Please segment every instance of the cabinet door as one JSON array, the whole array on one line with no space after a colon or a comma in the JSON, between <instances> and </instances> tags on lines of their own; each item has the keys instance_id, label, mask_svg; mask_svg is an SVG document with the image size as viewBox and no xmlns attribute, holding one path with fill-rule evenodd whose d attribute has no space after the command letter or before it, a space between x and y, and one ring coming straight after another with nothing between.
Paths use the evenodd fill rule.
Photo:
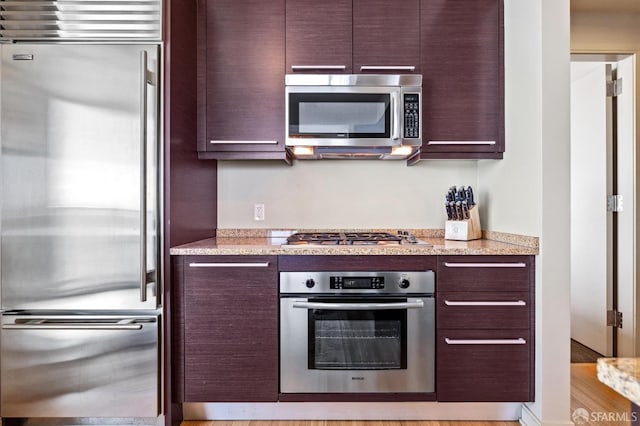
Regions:
<instances>
[{"instance_id":1,"label":"cabinet door","mask_svg":"<svg viewBox=\"0 0 640 426\"><path fill-rule=\"evenodd\" d=\"M353 0L353 55L354 73L389 73L400 74L420 72L420 0Z\"/></svg>"},{"instance_id":2,"label":"cabinet door","mask_svg":"<svg viewBox=\"0 0 640 426\"><path fill-rule=\"evenodd\" d=\"M436 390L438 402L524 402L532 400L532 371L531 364L533 359L531 355L532 345L530 338L531 332L527 329L519 330L437 330L437 345Z\"/></svg>"},{"instance_id":3,"label":"cabinet door","mask_svg":"<svg viewBox=\"0 0 640 426\"><path fill-rule=\"evenodd\" d=\"M185 259L184 270L184 370L185 381L184 392L186 402L235 402L278 401L278 295L277 258L260 256L193 256Z\"/></svg>"},{"instance_id":4,"label":"cabinet door","mask_svg":"<svg viewBox=\"0 0 640 426\"><path fill-rule=\"evenodd\" d=\"M199 76L199 151L284 151L284 17L285 7L284 0L199 0L198 44Z\"/></svg>"},{"instance_id":5,"label":"cabinet door","mask_svg":"<svg viewBox=\"0 0 640 426\"><path fill-rule=\"evenodd\" d=\"M352 73L352 0L286 0L286 73Z\"/></svg>"},{"instance_id":6,"label":"cabinet door","mask_svg":"<svg viewBox=\"0 0 640 426\"><path fill-rule=\"evenodd\" d=\"M421 0L421 56L423 79L424 126L421 158L501 158L504 151L504 89L503 60L503 0Z\"/></svg>"}]
</instances>

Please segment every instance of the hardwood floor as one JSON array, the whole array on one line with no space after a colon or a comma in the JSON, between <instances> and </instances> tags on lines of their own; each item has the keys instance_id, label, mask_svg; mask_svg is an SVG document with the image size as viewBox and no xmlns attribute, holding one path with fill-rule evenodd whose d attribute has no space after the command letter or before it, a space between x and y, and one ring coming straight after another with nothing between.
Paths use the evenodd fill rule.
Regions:
<instances>
[{"instance_id":1,"label":"hardwood floor","mask_svg":"<svg viewBox=\"0 0 640 426\"><path fill-rule=\"evenodd\" d=\"M181 426L463 426L467 425L472 426L513 426L520 424L517 422L491 422L483 421L479 422L441 421L184 421Z\"/></svg>"},{"instance_id":2,"label":"hardwood floor","mask_svg":"<svg viewBox=\"0 0 640 426\"><path fill-rule=\"evenodd\" d=\"M572 339L571 340L571 363L594 363L598 360L596 359L604 356L594 351L590 348Z\"/></svg>"},{"instance_id":3,"label":"hardwood floor","mask_svg":"<svg viewBox=\"0 0 640 426\"><path fill-rule=\"evenodd\" d=\"M623 420L630 418L630 402L615 391L602 383L597 378L596 367L596 363L573 363L571 366L571 412L573 413L578 409L586 409L590 416L588 421L580 422L579 425L587 425L628 426L631 422ZM603 423L603 416L612 416ZM612 419L620 419L623 421L612 421Z\"/></svg>"},{"instance_id":4,"label":"hardwood floor","mask_svg":"<svg viewBox=\"0 0 640 426\"><path fill-rule=\"evenodd\" d=\"M578 409L585 409L589 415L589 421L579 423L580 425L609 426L628 426L630 421L625 421L629 416L630 402L596 378L596 363L572 363L571 368L571 413ZM184 421L181 426L517 426L518 422L427 421ZM602 417L597 416L613 416L603 421ZM610 421L613 417L622 421Z\"/></svg>"}]
</instances>

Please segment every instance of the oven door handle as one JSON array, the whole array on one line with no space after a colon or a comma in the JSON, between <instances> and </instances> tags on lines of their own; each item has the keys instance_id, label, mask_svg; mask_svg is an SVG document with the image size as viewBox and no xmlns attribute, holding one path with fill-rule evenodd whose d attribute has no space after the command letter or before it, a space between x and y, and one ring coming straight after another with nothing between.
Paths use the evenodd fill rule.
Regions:
<instances>
[{"instance_id":1,"label":"oven door handle","mask_svg":"<svg viewBox=\"0 0 640 426\"><path fill-rule=\"evenodd\" d=\"M393 310L416 309L424 308L424 302L421 300L413 302L389 303L336 303L314 302L293 302L293 308L314 309L339 310Z\"/></svg>"}]
</instances>

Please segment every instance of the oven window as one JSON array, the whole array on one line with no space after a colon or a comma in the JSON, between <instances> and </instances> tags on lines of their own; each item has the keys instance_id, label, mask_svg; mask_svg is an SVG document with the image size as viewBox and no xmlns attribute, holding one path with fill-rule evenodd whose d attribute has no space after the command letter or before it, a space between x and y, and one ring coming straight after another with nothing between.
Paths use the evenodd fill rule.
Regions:
<instances>
[{"instance_id":1,"label":"oven window","mask_svg":"<svg viewBox=\"0 0 640 426\"><path fill-rule=\"evenodd\" d=\"M308 357L308 368L322 370L365 370L406 369L407 333L407 310L309 310ZM372 303L371 299L346 300L341 298L339 302L358 303ZM407 301L402 299L381 300L376 298L375 303ZM313 299L313 301L337 303L335 299Z\"/></svg>"},{"instance_id":2,"label":"oven window","mask_svg":"<svg viewBox=\"0 0 640 426\"><path fill-rule=\"evenodd\" d=\"M289 136L327 138L390 137L390 94L319 93L290 93L289 104Z\"/></svg>"}]
</instances>

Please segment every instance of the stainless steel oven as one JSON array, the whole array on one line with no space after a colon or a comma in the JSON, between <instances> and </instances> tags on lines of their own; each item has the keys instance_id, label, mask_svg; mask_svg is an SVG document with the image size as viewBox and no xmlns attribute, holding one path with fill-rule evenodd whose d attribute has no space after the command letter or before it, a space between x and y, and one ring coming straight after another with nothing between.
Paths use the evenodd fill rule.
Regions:
<instances>
[{"instance_id":1,"label":"stainless steel oven","mask_svg":"<svg viewBox=\"0 0 640 426\"><path fill-rule=\"evenodd\" d=\"M434 293L435 287L433 271L407 272L280 272L280 389L282 393L434 393L435 313Z\"/></svg>"}]
</instances>

